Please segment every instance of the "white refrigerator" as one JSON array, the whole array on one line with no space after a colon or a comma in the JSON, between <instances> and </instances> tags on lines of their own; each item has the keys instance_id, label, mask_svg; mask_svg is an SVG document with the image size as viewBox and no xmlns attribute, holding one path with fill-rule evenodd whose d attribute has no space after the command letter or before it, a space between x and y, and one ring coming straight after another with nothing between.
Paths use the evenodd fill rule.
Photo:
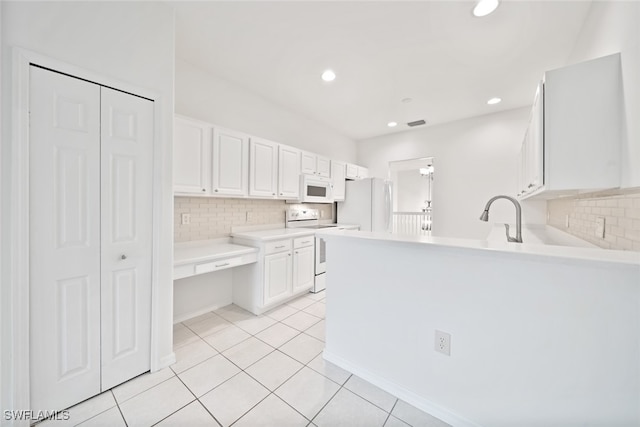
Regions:
<instances>
[{"instance_id":1,"label":"white refrigerator","mask_svg":"<svg viewBox=\"0 0 640 427\"><path fill-rule=\"evenodd\" d=\"M358 224L361 231L386 232L391 232L392 204L392 183L378 178L368 178L364 179L346 182L346 186L345 201L336 203L338 207L337 216L337 222L345 224Z\"/></svg>"}]
</instances>

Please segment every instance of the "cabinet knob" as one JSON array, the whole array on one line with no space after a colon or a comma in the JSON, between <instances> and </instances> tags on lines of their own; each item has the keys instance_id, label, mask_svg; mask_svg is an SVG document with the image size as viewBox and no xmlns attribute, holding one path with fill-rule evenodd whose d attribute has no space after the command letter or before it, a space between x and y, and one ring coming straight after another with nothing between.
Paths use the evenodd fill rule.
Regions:
<instances>
[{"instance_id":1,"label":"cabinet knob","mask_svg":"<svg viewBox=\"0 0 640 427\"><path fill-rule=\"evenodd\" d=\"M531 183L528 185L528 188L532 188L534 185L535 184Z\"/></svg>"},{"instance_id":2,"label":"cabinet knob","mask_svg":"<svg viewBox=\"0 0 640 427\"><path fill-rule=\"evenodd\" d=\"M206 189L204 188L203 187L202 192L206 192Z\"/></svg>"},{"instance_id":3,"label":"cabinet knob","mask_svg":"<svg viewBox=\"0 0 640 427\"><path fill-rule=\"evenodd\" d=\"M122 253L121 258L123 260L127 259L127 257L124 253L123 255Z\"/></svg>"},{"instance_id":4,"label":"cabinet knob","mask_svg":"<svg viewBox=\"0 0 640 427\"><path fill-rule=\"evenodd\" d=\"M284 193L280 193L281 197L283 194Z\"/></svg>"},{"instance_id":5,"label":"cabinet knob","mask_svg":"<svg viewBox=\"0 0 640 427\"><path fill-rule=\"evenodd\" d=\"M275 193L273 193L271 194L275 196Z\"/></svg>"},{"instance_id":6,"label":"cabinet knob","mask_svg":"<svg viewBox=\"0 0 640 427\"><path fill-rule=\"evenodd\" d=\"M215 189L214 192L218 192L218 189Z\"/></svg>"}]
</instances>

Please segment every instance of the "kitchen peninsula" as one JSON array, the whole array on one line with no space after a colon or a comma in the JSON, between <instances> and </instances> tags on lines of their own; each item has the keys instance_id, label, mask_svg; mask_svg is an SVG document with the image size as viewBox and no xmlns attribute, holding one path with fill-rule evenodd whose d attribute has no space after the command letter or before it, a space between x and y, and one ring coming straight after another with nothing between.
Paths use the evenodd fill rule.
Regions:
<instances>
[{"instance_id":1,"label":"kitchen peninsula","mask_svg":"<svg viewBox=\"0 0 640 427\"><path fill-rule=\"evenodd\" d=\"M640 414L640 254L597 249L395 235L345 231L320 234L328 244L326 359L453 425L478 426L538 425L638 425ZM441 344L436 337L448 333L450 356L436 351Z\"/></svg>"}]
</instances>

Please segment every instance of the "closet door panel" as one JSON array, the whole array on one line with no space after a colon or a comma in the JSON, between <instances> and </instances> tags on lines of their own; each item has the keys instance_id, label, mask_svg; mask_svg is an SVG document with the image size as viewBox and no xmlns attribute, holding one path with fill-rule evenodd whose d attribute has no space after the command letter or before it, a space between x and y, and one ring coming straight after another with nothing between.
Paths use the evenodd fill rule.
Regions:
<instances>
[{"instance_id":1,"label":"closet door panel","mask_svg":"<svg viewBox=\"0 0 640 427\"><path fill-rule=\"evenodd\" d=\"M150 369L152 211L153 102L142 98L102 87L101 115L102 207L102 252L101 256L102 274L101 310L102 316L102 390L108 389Z\"/></svg>"},{"instance_id":2,"label":"closet door panel","mask_svg":"<svg viewBox=\"0 0 640 427\"><path fill-rule=\"evenodd\" d=\"M31 407L34 411L66 408L100 392L100 136L100 89L97 85L36 67L30 67L30 190L29 194L30 208L30 281L30 379Z\"/></svg>"}]
</instances>

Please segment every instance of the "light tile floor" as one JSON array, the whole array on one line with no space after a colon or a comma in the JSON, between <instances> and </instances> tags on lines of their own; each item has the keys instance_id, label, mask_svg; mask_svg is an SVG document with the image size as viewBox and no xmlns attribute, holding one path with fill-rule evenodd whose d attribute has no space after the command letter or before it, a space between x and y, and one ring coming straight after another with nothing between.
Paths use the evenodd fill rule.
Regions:
<instances>
[{"instance_id":1,"label":"light tile floor","mask_svg":"<svg viewBox=\"0 0 640 427\"><path fill-rule=\"evenodd\" d=\"M70 419L66 421L44 421L37 426L81 425L86 426L243 426L254 427L263 426L396 427L407 426L443 427L449 425L418 409L323 359L325 306L323 293L305 295L261 316L254 316L234 304L174 325L174 348L177 360L175 364L158 372L144 374L104 393L70 408Z\"/></svg>"}]
</instances>

